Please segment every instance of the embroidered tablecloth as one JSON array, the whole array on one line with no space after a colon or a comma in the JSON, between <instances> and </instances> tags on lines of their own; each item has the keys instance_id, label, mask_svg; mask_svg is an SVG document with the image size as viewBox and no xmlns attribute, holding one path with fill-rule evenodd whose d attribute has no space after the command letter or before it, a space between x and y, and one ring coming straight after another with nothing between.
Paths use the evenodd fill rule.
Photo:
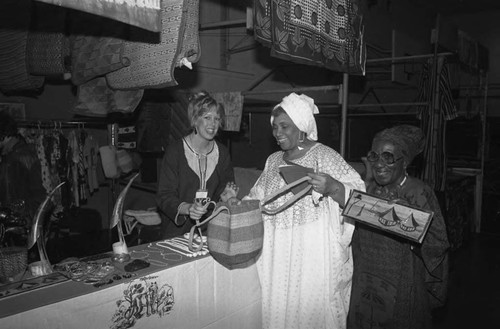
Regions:
<instances>
[{"instance_id":1,"label":"embroidered tablecloth","mask_svg":"<svg viewBox=\"0 0 500 329\"><path fill-rule=\"evenodd\" d=\"M209 255L193 257L179 256L175 257L175 253L153 253L159 246L143 245L132 249L132 257L144 257L147 252L149 258L154 260L148 268L138 271L136 275L129 279L123 279L112 284L98 287L68 280L64 282L10 297L0 299L0 327L13 329L20 328L99 328L211 328L244 329L261 328L261 301L260 286L255 264L245 269L229 270L219 264Z\"/></svg>"}]
</instances>

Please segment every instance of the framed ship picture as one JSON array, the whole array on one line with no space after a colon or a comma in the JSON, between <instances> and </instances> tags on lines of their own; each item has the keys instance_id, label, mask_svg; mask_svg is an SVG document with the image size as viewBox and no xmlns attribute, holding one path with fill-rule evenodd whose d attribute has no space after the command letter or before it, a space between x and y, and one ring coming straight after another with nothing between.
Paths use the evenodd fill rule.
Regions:
<instances>
[{"instance_id":1,"label":"framed ship picture","mask_svg":"<svg viewBox=\"0 0 500 329\"><path fill-rule=\"evenodd\" d=\"M434 212L392 202L357 190L353 190L343 210L343 215L381 230L407 239L417 243L422 243L433 216Z\"/></svg>"}]
</instances>

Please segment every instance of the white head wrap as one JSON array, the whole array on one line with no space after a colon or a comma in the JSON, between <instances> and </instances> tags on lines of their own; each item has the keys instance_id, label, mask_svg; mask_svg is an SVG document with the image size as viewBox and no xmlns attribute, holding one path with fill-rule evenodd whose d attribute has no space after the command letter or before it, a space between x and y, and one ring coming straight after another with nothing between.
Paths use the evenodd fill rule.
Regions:
<instances>
[{"instance_id":1,"label":"white head wrap","mask_svg":"<svg viewBox=\"0 0 500 329\"><path fill-rule=\"evenodd\" d=\"M318 140L316 123L314 115L319 113L318 107L314 103L313 99L303 94L299 95L295 93L291 93L291 94L283 98L281 103L275 106L273 110L280 106L284 110L298 128L301 131L306 133L309 140L316 141ZM272 126L274 120L274 116L271 116L270 121Z\"/></svg>"}]
</instances>

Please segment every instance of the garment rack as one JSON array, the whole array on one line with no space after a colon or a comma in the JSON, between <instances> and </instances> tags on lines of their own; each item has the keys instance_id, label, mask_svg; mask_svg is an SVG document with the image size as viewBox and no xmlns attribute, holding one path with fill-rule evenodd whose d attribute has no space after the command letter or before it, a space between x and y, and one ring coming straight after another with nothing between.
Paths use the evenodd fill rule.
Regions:
<instances>
[{"instance_id":1,"label":"garment rack","mask_svg":"<svg viewBox=\"0 0 500 329\"><path fill-rule=\"evenodd\" d=\"M71 121L54 119L49 121L45 120L16 120L16 122L19 127L28 128L51 129L77 128L107 128L107 123L101 120L100 121L92 120L69 120Z\"/></svg>"},{"instance_id":2,"label":"garment rack","mask_svg":"<svg viewBox=\"0 0 500 329\"><path fill-rule=\"evenodd\" d=\"M305 87L301 87L281 89L269 90L257 90L243 91L240 93L244 96L260 95L271 94L281 93L302 92L300 93L307 92L317 92L335 91L341 89L340 85L323 85L325 86Z\"/></svg>"}]
</instances>

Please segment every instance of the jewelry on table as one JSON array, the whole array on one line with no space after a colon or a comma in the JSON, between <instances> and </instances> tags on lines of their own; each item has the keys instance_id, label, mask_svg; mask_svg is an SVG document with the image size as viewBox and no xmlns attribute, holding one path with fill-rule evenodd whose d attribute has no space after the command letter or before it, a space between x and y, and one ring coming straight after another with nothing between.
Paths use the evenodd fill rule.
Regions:
<instances>
[{"instance_id":1,"label":"jewelry on table","mask_svg":"<svg viewBox=\"0 0 500 329\"><path fill-rule=\"evenodd\" d=\"M163 255L163 259L170 261L179 261L183 258L182 257L180 254L176 253L166 253L164 254Z\"/></svg>"},{"instance_id":2,"label":"jewelry on table","mask_svg":"<svg viewBox=\"0 0 500 329\"><path fill-rule=\"evenodd\" d=\"M172 247L166 245L162 245L161 247L178 253L187 257L192 257L194 256L190 253L187 253L180 250L178 250Z\"/></svg>"},{"instance_id":3,"label":"jewelry on table","mask_svg":"<svg viewBox=\"0 0 500 329\"><path fill-rule=\"evenodd\" d=\"M132 250L131 252L130 250L131 256L134 259L149 259L149 253L144 251L140 251Z\"/></svg>"},{"instance_id":4,"label":"jewelry on table","mask_svg":"<svg viewBox=\"0 0 500 329\"><path fill-rule=\"evenodd\" d=\"M150 264L156 265L157 266L161 266L165 267L168 266L168 263L163 262L156 259L149 259Z\"/></svg>"},{"instance_id":5,"label":"jewelry on table","mask_svg":"<svg viewBox=\"0 0 500 329\"><path fill-rule=\"evenodd\" d=\"M199 251L191 251L188 246L187 242L179 242L172 239L166 241L158 242L157 245L158 245L165 248L174 248L179 249L183 252L181 253L186 253L186 256L191 257L195 257L203 254L203 252Z\"/></svg>"},{"instance_id":6,"label":"jewelry on table","mask_svg":"<svg viewBox=\"0 0 500 329\"><path fill-rule=\"evenodd\" d=\"M189 250L189 242L181 238L173 238L168 242L182 245L187 250L191 252L197 256L201 255L205 255L209 252L207 247L205 246L207 245L203 245L201 250L196 252L197 251L192 252L194 251Z\"/></svg>"}]
</instances>

